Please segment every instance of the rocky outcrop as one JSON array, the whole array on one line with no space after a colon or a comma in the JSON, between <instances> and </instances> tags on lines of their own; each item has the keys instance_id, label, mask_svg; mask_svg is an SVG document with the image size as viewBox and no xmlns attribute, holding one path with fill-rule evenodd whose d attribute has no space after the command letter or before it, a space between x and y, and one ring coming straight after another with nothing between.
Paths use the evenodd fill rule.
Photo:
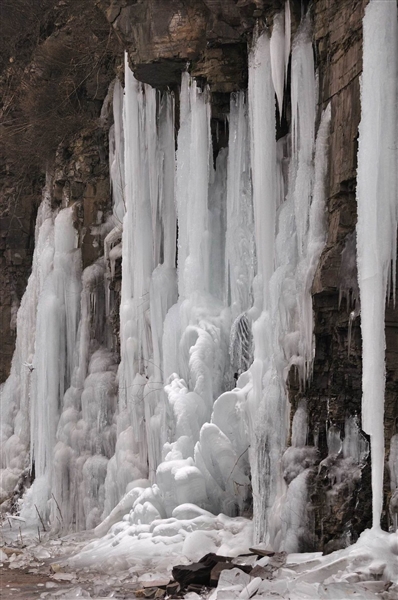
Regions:
<instances>
[{"instance_id":1,"label":"rocky outcrop","mask_svg":"<svg viewBox=\"0 0 398 600\"><path fill-rule=\"evenodd\" d=\"M3 3L1 10L2 29L0 71L0 321L2 341L0 348L0 382L8 377L15 341L16 312L30 273L33 250L36 212L40 202L46 172L56 171L55 182L55 195L61 203L67 199L82 202L83 251L85 264L89 264L99 253L90 232L91 225L98 225L97 216L100 210L106 216L105 204L110 201L109 188L107 146L108 125L104 128L99 119L102 105L121 58L121 48L102 12L90 0L39 0L33 4L26 0Z\"/></svg>"},{"instance_id":2,"label":"rocky outcrop","mask_svg":"<svg viewBox=\"0 0 398 600\"><path fill-rule=\"evenodd\" d=\"M266 9L277 8L278 2L259 3L248 1L241 2L213 0L173 0L166 2L155 0L133 2L124 0L99 0L99 5L128 50L129 56L137 78L152 85L159 86L179 86L181 71L185 69L188 60L191 64L192 74L196 76L205 77L215 92L229 92L244 86L247 78L247 39L252 33L256 17L264 16Z\"/></svg>"},{"instance_id":3,"label":"rocky outcrop","mask_svg":"<svg viewBox=\"0 0 398 600\"><path fill-rule=\"evenodd\" d=\"M8 162L2 164L2 172L0 176L0 319L0 328L2 340L0 346L0 382L4 381L8 375L15 344L16 334L16 316L20 301L26 286L27 279L31 266L34 244L34 233L36 213L43 185L43 179L38 176L30 178L21 179L14 175Z\"/></svg>"}]
</instances>

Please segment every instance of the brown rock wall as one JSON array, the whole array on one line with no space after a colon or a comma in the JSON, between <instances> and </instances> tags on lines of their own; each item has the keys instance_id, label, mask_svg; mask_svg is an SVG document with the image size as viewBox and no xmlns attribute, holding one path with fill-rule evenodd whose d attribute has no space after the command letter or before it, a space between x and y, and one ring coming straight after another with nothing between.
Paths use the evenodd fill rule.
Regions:
<instances>
[{"instance_id":1,"label":"brown rock wall","mask_svg":"<svg viewBox=\"0 0 398 600\"><path fill-rule=\"evenodd\" d=\"M54 169L63 171L55 183L55 197L61 202L67 189L71 201L82 201L87 221L90 215L98 225L92 206L105 215L104 205L109 203L107 132L98 122L102 104L118 63L122 61L122 50L108 22L93 0L15 0L0 3L1 36L0 45L0 263L0 382L4 381L8 375L15 342L15 311L23 294L31 268L34 240L35 217L41 197L45 171ZM91 235L90 227L86 226L83 247L85 265L99 256L99 246ZM85 193L89 182L96 190ZM57 146L59 150L55 161Z\"/></svg>"},{"instance_id":2,"label":"brown rock wall","mask_svg":"<svg viewBox=\"0 0 398 600\"><path fill-rule=\"evenodd\" d=\"M274 13L283 6L282 0L138 0L97 0L97 5L101 8L122 42L128 51L131 64L137 77L141 80L155 86L175 86L179 84L181 72L189 60L192 74L206 78L213 92L230 92L245 86L247 79L247 41L251 38L256 18L271 24Z\"/></svg>"},{"instance_id":3,"label":"brown rock wall","mask_svg":"<svg viewBox=\"0 0 398 600\"><path fill-rule=\"evenodd\" d=\"M16 177L6 169L0 176L0 330L1 334L0 351L0 383L7 378L14 350L16 329L16 312L21 298L25 289L28 274L30 270L34 246L34 232L36 212L41 198L41 189L43 182L40 178L29 181L29 179Z\"/></svg>"}]
</instances>

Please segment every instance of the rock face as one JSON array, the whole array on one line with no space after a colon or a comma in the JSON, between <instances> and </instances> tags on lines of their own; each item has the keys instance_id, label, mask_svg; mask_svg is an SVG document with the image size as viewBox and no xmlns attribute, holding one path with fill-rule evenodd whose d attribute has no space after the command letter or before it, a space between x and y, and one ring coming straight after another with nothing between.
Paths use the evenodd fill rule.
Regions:
<instances>
[{"instance_id":1,"label":"rock face","mask_svg":"<svg viewBox=\"0 0 398 600\"><path fill-rule=\"evenodd\" d=\"M327 429L334 426L344 439L345 421L348 416L361 415L361 346L360 317L356 315L350 326L350 313L360 306L356 281L356 247L355 243L356 203L355 199L358 127L360 120L360 76L362 69L362 20L367 0L348 3L341 1L331 4L322 0L314 4L314 38L320 78L320 101L322 106L331 101L332 115L328 184L328 238L313 284L313 299L315 314L316 351L312 381L306 393L310 415L309 428L319 436L320 460L324 461L328 454ZM332 493L332 487L340 458L329 462L324 462L314 471L310 498L314 515L315 545L331 551L355 539L364 528L370 525L371 501L369 458L355 483L350 477L344 478Z\"/></svg>"},{"instance_id":2,"label":"rock face","mask_svg":"<svg viewBox=\"0 0 398 600\"><path fill-rule=\"evenodd\" d=\"M326 427L335 426L344 438L346 416L361 415L361 342L358 289L356 279L356 251L355 247L357 140L360 117L360 77L362 69L362 21L367 0L359 0L348 4L343 1L331 3L320 0L314 4L315 43L320 75L320 99L321 103L332 102L332 123L328 188L328 240L313 283L313 293L315 316L316 353L312 383L306 393L311 412L309 429L317 431L320 439L324 441L322 459L327 455ZM312 501L314 513L316 544L327 550L332 550L356 538L363 529L370 525L371 499L369 457L355 484L346 478L338 487L337 497L329 492L335 466L322 466L313 477ZM388 304L386 317L387 354L387 381L385 415L385 432L387 460L390 440L396 431L397 399L397 341L396 337L397 311ZM385 494L389 489L389 475L385 469ZM385 527L389 526L387 510L383 517ZM325 493L329 501L329 507L325 501Z\"/></svg>"},{"instance_id":3,"label":"rock face","mask_svg":"<svg viewBox=\"0 0 398 600\"><path fill-rule=\"evenodd\" d=\"M98 3L109 21L126 46L137 77L141 80L156 86L174 86L179 84L181 73L188 61L193 63L192 75L205 77L215 91L229 92L244 85L247 75L245 67L247 62L246 41L251 34L255 23L254 12L259 16L264 14L265 8L259 11L255 2L241 2L213 0L196 1L172 0L165 2L161 0L153 0L133 2L122 0L100 0ZM266 2L268 9L278 3Z\"/></svg>"},{"instance_id":4,"label":"rock face","mask_svg":"<svg viewBox=\"0 0 398 600\"><path fill-rule=\"evenodd\" d=\"M103 253L101 231L110 210L107 134L110 114L99 116L110 83L120 70L125 49L137 78L159 88L170 87L177 91L181 73L189 60L191 73L210 85L213 98L213 118L223 120L228 109L228 93L247 86L247 51L256 23L271 26L274 14L285 4L279 0L60 0L41 0L35 33L29 21L31 8L28 0L17 0L4 8L5 38L0 65L1 124L0 181L0 320L2 343L0 347L0 382L7 378L15 340L15 316L29 273L33 248L34 224L46 167L53 173L54 197L60 206L70 201L77 202L84 267L92 263ZM302 543L304 548L332 550L354 540L369 523L371 499L369 457L365 457L354 477L346 473L335 487L336 472L342 468L342 456L330 457L328 431L344 440L347 418L361 415L361 342L358 292L356 283L355 250L356 203L355 198L358 124L360 120L360 77L362 69L362 20L367 0L314 0L311 8L314 27L314 47L320 87L319 110L331 102L332 116L329 171L327 185L328 209L328 238L313 284L316 353L311 381L306 390L299 390L293 370L289 377L292 416L302 397L307 401L311 445L317 440L319 455L311 477L309 505L313 523L313 538ZM397 432L398 395L398 310L391 305L386 310L387 354L387 384L385 417L386 461L391 437ZM307 2L291 1L293 32ZM390 487L386 468L385 486L386 496ZM115 279L116 292L120 286L120 278ZM388 514L384 514L384 526L388 526ZM50 111L42 111L49 101Z\"/></svg>"},{"instance_id":5,"label":"rock face","mask_svg":"<svg viewBox=\"0 0 398 600\"><path fill-rule=\"evenodd\" d=\"M2 31L0 59L0 276L0 317L2 341L0 348L0 381L4 381L8 375L14 347L16 312L27 283L33 252L35 221L46 173L55 173L55 196L61 204L68 198L82 203L82 225L86 232L83 243L86 265L96 257L89 243L90 225L97 225L97 207L106 218L105 204L110 202L108 170L107 141L108 124L104 127L98 120L103 102L120 57L120 48L103 15L93 2L82 0L39 0L33 5L26 0L3 3L1 9Z\"/></svg>"},{"instance_id":6,"label":"rock face","mask_svg":"<svg viewBox=\"0 0 398 600\"><path fill-rule=\"evenodd\" d=\"M2 382L7 378L14 349L16 329L16 315L20 301L26 286L26 282L31 265L34 242L34 232L35 218L43 180L38 177L27 181L18 179L8 170L7 165L3 163L0 178L0 327L2 338L0 346L0 378Z\"/></svg>"}]
</instances>

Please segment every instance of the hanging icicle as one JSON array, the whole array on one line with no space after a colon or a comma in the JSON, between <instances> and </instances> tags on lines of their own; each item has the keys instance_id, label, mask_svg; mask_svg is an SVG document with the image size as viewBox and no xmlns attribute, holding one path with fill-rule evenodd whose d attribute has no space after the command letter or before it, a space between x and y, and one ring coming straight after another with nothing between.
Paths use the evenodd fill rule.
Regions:
<instances>
[{"instance_id":1,"label":"hanging icicle","mask_svg":"<svg viewBox=\"0 0 398 600\"><path fill-rule=\"evenodd\" d=\"M364 51L361 93L361 122L359 128L357 191L358 210L357 237L358 276L361 306L361 327L363 344L362 407L362 429L371 436L373 527L379 529L383 500L384 446L385 346L385 307L387 292L392 272L392 288L395 292L397 216L397 59L397 6L394 0L382 2L372 0L367 7L363 23L364 29Z\"/></svg>"}]
</instances>

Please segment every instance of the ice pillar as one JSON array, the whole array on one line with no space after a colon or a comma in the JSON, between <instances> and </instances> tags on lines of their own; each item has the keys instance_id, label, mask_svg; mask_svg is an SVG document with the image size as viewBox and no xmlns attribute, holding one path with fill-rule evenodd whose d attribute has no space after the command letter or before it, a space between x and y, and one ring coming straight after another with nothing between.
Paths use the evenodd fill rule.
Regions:
<instances>
[{"instance_id":1,"label":"ice pillar","mask_svg":"<svg viewBox=\"0 0 398 600\"><path fill-rule=\"evenodd\" d=\"M357 188L358 214L357 231L358 274L361 303L361 325L363 345L362 406L362 428L371 436L373 513L373 527L380 528L383 496L384 447L385 345L385 303L391 267L395 279L397 210L397 183L396 179L397 161L396 111L397 99L397 6L395 0L379 2L372 0L366 9L363 25L364 37L363 71L361 91L361 107L362 111L359 136Z\"/></svg>"}]
</instances>

